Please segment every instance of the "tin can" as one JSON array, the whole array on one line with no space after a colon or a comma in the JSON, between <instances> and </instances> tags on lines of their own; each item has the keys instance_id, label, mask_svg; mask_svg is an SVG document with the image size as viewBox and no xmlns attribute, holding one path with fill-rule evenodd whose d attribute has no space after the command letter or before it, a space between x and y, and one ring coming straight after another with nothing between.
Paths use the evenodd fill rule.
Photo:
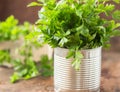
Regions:
<instances>
[{"instance_id":1,"label":"tin can","mask_svg":"<svg viewBox=\"0 0 120 92\"><path fill-rule=\"evenodd\" d=\"M101 47L93 49L82 50L80 52L83 54L84 58L82 58L80 68L80 70L75 70L71 63L73 59L72 58L70 59L66 59L66 56L69 50L68 49L60 48L55 48L54 53L54 82L55 92L99 92L100 88L100 84L101 68Z\"/></svg>"}]
</instances>

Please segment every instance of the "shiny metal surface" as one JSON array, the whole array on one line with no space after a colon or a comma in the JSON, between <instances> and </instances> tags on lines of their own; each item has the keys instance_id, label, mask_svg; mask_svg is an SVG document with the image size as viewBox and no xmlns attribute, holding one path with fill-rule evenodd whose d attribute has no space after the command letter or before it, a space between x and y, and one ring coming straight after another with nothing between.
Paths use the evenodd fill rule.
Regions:
<instances>
[{"instance_id":1,"label":"shiny metal surface","mask_svg":"<svg viewBox=\"0 0 120 92\"><path fill-rule=\"evenodd\" d=\"M71 63L72 59L67 59L65 58L68 52L68 50L66 49L60 48L56 48L54 54L54 81L55 89L58 89L54 92L99 92L100 83L101 69L101 47L98 48L85 50L82 50L81 52L84 56L83 60L82 58L82 63L80 67L80 69L81 70L77 71L71 66Z\"/></svg>"}]
</instances>

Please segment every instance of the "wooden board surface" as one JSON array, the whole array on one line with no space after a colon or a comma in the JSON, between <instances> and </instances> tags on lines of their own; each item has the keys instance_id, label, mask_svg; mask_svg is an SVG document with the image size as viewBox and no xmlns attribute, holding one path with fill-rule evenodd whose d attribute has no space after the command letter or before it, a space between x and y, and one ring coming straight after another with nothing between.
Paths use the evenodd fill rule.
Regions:
<instances>
[{"instance_id":1,"label":"wooden board surface","mask_svg":"<svg viewBox=\"0 0 120 92\"><path fill-rule=\"evenodd\" d=\"M12 84L9 82L9 78L11 75L13 71L12 69L4 68L5 67L0 67L0 92L54 92L53 89L54 89L53 84L53 77L49 78L44 78L40 76L31 79L26 81L27 80L23 80L16 82L18 83ZM102 68L101 85L101 92L120 92L120 53L109 52L105 52L103 53Z\"/></svg>"}]
</instances>

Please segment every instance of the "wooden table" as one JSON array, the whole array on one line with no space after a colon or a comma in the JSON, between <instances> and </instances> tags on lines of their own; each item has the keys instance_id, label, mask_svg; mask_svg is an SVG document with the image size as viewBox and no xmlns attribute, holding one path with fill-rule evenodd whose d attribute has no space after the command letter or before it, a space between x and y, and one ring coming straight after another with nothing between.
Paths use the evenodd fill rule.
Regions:
<instances>
[{"instance_id":1,"label":"wooden table","mask_svg":"<svg viewBox=\"0 0 120 92\"><path fill-rule=\"evenodd\" d=\"M54 89L53 84L53 80L52 76L51 78L44 78L40 76L39 76L35 78L33 78L29 80L23 80L16 82L18 83L12 84L9 82L9 78L13 72L13 70L11 69L6 68L2 67L0 67L0 92L54 92L53 89ZM106 52L103 55L102 66L101 87L101 92L120 92L120 53Z\"/></svg>"}]
</instances>

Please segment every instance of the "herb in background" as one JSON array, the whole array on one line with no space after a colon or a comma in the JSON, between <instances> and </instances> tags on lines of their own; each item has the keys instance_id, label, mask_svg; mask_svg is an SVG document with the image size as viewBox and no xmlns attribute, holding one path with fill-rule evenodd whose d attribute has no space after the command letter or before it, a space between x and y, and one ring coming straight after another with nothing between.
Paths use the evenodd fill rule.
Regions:
<instances>
[{"instance_id":1,"label":"herb in background","mask_svg":"<svg viewBox=\"0 0 120 92\"><path fill-rule=\"evenodd\" d=\"M39 68L41 75L46 77L51 76L53 76L53 59L49 59L47 55L44 55L40 57L40 64Z\"/></svg>"},{"instance_id":2,"label":"herb in background","mask_svg":"<svg viewBox=\"0 0 120 92\"><path fill-rule=\"evenodd\" d=\"M0 43L2 41L15 40L20 36L18 36L19 34L19 29L17 25L18 25L18 20L13 17L15 16L11 16L9 17L4 21L1 22L0 20Z\"/></svg>"},{"instance_id":3,"label":"herb in background","mask_svg":"<svg viewBox=\"0 0 120 92\"><path fill-rule=\"evenodd\" d=\"M10 49L6 50L0 50L0 65L5 65L3 64L8 63L12 65L14 69L14 73L13 74L10 78L10 80L13 84L14 83L19 80L24 79L29 79L39 75L47 76L51 76L53 73L52 59L48 59L47 55L43 56L42 55L41 62L36 63L33 58L33 54L32 49L35 48L41 47L41 45L36 39L32 39L32 35L33 36L35 35L29 32L35 31L33 25L28 22L24 22L24 24L22 24L18 25L18 20L13 17L15 16L9 16L5 21L1 21L0 24L0 38L1 36L0 42L11 41L15 41L21 39L19 38L24 38L23 44L23 45L18 48L17 47L15 48L18 52L19 56L23 57L21 58L14 59L10 54ZM37 33L36 31L36 33L35 36ZM29 38L30 40L27 39Z\"/></svg>"},{"instance_id":4,"label":"herb in background","mask_svg":"<svg viewBox=\"0 0 120 92\"><path fill-rule=\"evenodd\" d=\"M4 65L4 63L11 63L11 59L10 52L9 50L0 50L0 65Z\"/></svg>"},{"instance_id":5,"label":"herb in background","mask_svg":"<svg viewBox=\"0 0 120 92\"><path fill-rule=\"evenodd\" d=\"M33 57L32 54L33 56L32 49L34 45L35 44L33 44L29 41L28 40L24 40L24 42L23 47L22 45L19 49L18 47L18 52L19 54L22 58L17 59L13 61L13 64L12 62L15 71L13 75L11 77L11 82L15 82L21 79L29 79L38 75L39 75L39 69L38 71L37 66L34 60L33 61Z\"/></svg>"}]
</instances>

